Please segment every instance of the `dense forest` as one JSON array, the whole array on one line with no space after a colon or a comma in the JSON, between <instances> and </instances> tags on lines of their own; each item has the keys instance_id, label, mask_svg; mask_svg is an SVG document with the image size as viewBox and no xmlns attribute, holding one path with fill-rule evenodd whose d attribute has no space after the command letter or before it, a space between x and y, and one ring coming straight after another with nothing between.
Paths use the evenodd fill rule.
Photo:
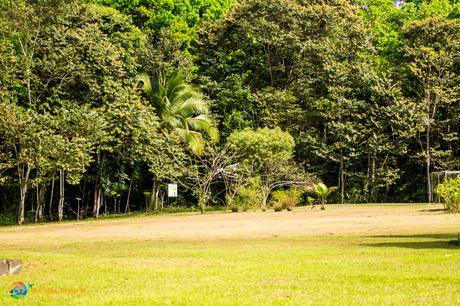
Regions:
<instances>
[{"instance_id":1,"label":"dense forest","mask_svg":"<svg viewBox=\"0 0 460 306\"><path fill-rule=\"evenodd\" d=\"M241 210L257 207L265 209L279 197L300 197L310 202L311 183L320 182L337 187L330 200L336 203L400 202L427 202L433 199L431 172L460 169L459 130L460 126L460 3L456 0L408 1L376 0L131 0L0 0L0 223L52 221L140 211L158 211L168 206L197 207L203 211L209 206ZM178 183L179 198L167 199L167 183Z\"/></svg>"}]
</instances>

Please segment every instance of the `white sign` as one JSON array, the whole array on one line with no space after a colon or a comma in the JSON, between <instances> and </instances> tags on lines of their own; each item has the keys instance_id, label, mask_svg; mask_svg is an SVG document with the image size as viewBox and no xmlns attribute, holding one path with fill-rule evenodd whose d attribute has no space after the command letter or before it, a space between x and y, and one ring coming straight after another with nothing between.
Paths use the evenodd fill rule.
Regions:
<instances>
[{"instance_id":1,"label":"white sign","mask_svg":"<svg viewBox=\"0 0 460 306\"><path fill-rule=\"evenodd\" d=\"M178 185L176 184L168 184L168 197L178 197Z\"/></svg>"}]
</instances>

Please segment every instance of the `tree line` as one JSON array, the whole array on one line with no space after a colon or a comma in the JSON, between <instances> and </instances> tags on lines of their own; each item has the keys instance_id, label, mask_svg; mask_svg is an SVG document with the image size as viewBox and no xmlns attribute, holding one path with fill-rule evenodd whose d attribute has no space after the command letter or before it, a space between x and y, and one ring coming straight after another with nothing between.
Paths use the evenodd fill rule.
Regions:
<instances>
[{"instance_id":1,"label":"tree line","mask_svg":"<svg viewBox=\"0 0 460 306\"><path fill-rule=\"evenodd\" d=\"M433 197L429 173L433 171L458 168L460 8L458 1L436 0L430 2L373 0L353 1L254 0L152 1L4 0L0 5L0 223L82 218L104 214L159 210L167 204L166 183L178 183L181 191L178 203L185 206L196 205L203 211L211 204L236 209L267 208L275 192L307 193L312 182L321 181L338 187L334 201L339 203L427 201Z\"/></svg>"}]
</instances>

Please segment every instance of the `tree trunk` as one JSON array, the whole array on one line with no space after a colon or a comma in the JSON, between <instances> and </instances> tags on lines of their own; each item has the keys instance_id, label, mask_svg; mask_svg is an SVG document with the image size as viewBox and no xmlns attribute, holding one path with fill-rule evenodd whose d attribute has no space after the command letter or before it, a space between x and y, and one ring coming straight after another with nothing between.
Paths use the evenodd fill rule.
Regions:
<instances>
[{"instance_id":1,"label":"tree trunk","mask_svg":"<svg viewBox=\"0 0 460 306\"><path fill-rule=\"evenodd\" d=\"M87 193L86 191L87 196L85 198L85 202L83 211L83 215L82 215L85 219L88 213L88 209L90 204L91 192L91 188L87 188Z\"/></svg>"},{"instance_id":2,"label":"tree trunk","mask_svg":"<svg viewBox=\"0 0 460 306\"><path fill-rule=\"evenodd\" d=\"M45 194L46 190L46 185L42 184L37 184L36 191L36 196L37 208L35 214L35 223L36 223L43 220L44 208L45 208L44 199Z\"/></svg>"},{"instance_id":3,"label":"tree trunk","mask_svg":"<svg viewBox=\"0 0 460 306\"><path fill-rule=\"evenodd\" d=\"M427 192L428 202L432 204L433 198L432 192L431 173L431 123L430 119L434 118L435 113L434 111L435 107L432 103L432 98L430 89L425 91L426 115L428 119L425 137L426 137L425 152L426 172L427 188ZM425 88L430 88L429 82L424 85ZM433 114L432 112L433 109Z\"/></svg>"},{"instance_id":4,"label":"tree trunk","mask_svg":"<svg viewBox=\"0 0 460 306\"><path fill-rule=\"evenodd\" d=\"M38 216L40 208L40 198L39 189L39 185L37 182L36 191L36 200L37 208L35 212L35 223L39 222L38 221Z\"/></svg>"},{"instance_id":5,"label":"tree trunk","mask_svg":"<svg viewBox=\"0 0 460 306\"><path fill-rule=\"evenodd\" d=\"M77 220L80 220L80 200L77 200Z\"/></svg>"},{"instance_id":6,"label":"tree trunk","mask_svg":"<svg viewBox=\"0 0 460 306\"><path fill-rule=\"evenodd\" d=\"M160 196L160 184L157 184L155 196L157 202L157 206L159 205L158 202L159 204ZM165 200L161 199L161 206L159 208L160 211L163 211L164 205L164 201Z\"/></svg>"},{"instance_id":7,"label":"tree trunk","mask_svg":"<svg viewBox=\"0 0 460 306\"><path fill-rule=\"evenodd\" d=\"M125 213L126 213L130 212L130 199L132 188L132 184L133 178L131 178L128 191L127 200L126 199Z\"/></svg>"},{"instance_id":8,"label":"tree trunk","mask_svg":"<svg viewBox=\"0 0 460 306\"><path fill-rule=\"evenodd\" d=\"M267 206L268 198L270 193L269 189L265 189L264 187L264 190L262 192L263 196L262 203L262 209L264 212L267 208Z\"/></svg>"},{"instance_id":9,"label":"tree trunk","mask_svg":"<svg viewBox=\"0 0 460 306\"><path fill-rule=\"evenodd\" d=\"M58 221L61 222L63 218L64 199L64 185L65 183L64 170L59 170L59 180L60 185L59 194L58 213Z\"/></svg>"},{"instance_id":10,"label":"tree trunk","mask_svg":"<svg viewBox=\"0 0 460 306\"><path fill-rule=\"evenodd\" d=\"M97 219L99 216L99 212L101 205L101 194L102 192L100 187L96 186L94 192L93 212L93 216Z\"/></svg>"},{"instance_id":11,"label":"tree trunk","mask_svg":"<svg viewBox=\"0 0 460 306\"><path fill-rule=\"evenodd\" d=\"M45 203L45 197L47 186L44 184L42 184L42 188L40 194L40 198L41 208L39 212L39 221L43 221L44 217Z\"/></svg>"},{"instance_id":12,"label":"tree trunk","mask_svg":"<svg viewBox=\"0 0 460 306\"><path fill-rule=\"evenodd\" d=\"M97 218L96 214L97 214L98 209L97 204L98 206L98 189L95 184L94 188L93 199L93 204L92 215Z\"/></svg>"},{"instance_id":13,"label":"tree trunk","mask_svg":"<svg viewBox=\"0 0 460 306\"><path fill-rule=\"evenodd\" d=\"M199 210L200 208L200 213L202 213L202 215L205 211L206 203L205 205L205 200L201 197L200 197L198 202Z\"/></svg>"},{"instance_id":14,"label":"tree trunk","mask_svg":"<svg viewBox=\"0 0 460 306\"><path fill-rule=\"evenodd\" d=\"M152 209L152 207L154 211L158 210L158 205L157 192L158 180L156 175L153 175L152 182L152 188L150 201L148 210L151 211Z\"/></svg>"},{"instance_id":15,"label":"tree trunk","mask_svg":"<svg viewBox=\"0 0 460 306\"><path fill-rule=\"evenodd\" d=\"M30 167L26 166L25 166L27 169L24 174L24 167L22 170L20 174L20 201L19 205L18 222L19 224L23 224L24 221L25 205L26 194L28 189L28 181L30 173Z\"/></svg>"},{"instance_id":16,"label":"tree trunk","mask_svg":"<svg viewBox=\"0 0 460 306\"><path fill-rule=\"evenodd\" d=\"M321 200L321 210L326 210L325 203L326 201L325 200Z\"/></svg>"},{"instance_id":17,"label":"tree trunk","mask_svg":"<svg viewBox=\"0 0 460 306\"><path fill-rule=\"evenodd\" d=\"M54 176L51 183L51 189L49 203L49 213L50 221L53 221L52 210L52 206L54 194L54 187L55 183Z\"/></svg>"},{"instance_id":18,"label":"tree trunk","mask_svg":"<svg viewBox=\"0 0 460 306\"><path fill-rule=\"evenodd\" d=\"M374 202L378 199L374 198L376 193L376 182L375 184L376 178L376 153L374 152L371 159L371 163L370 182L370 191L369 198L368 202Z\"/></svg>"},{"instance_id":19,"label":"tree trunk","mask_svg":"<svg viewBox=\"0 0 460 306\"><path fill-rule=\"evenodd\" d=\"M87 201L86 196L86 183L83 183L82 193L81 202L81 203L80 207L85 207L86 199ZM78 217L80 218L82 217L81 210L79 207ZM79 203L80 205L80 202Z\"/></svg>"},{"instance_id":20,"label":"tree trunk","mask_svg":"<svg viewBox=\"0 0 460 306\"><path fill-rule=\"evenodd\" d=\"M340 195L341 197L341 204L344 204L344 192L345 188L344 173L344 164L343 157L342 153L340 157L339 176Z\"/></svg>"},{"instance_id":21,"label":"tree trunk","mask_svg":"<svg viewBox=\"0 0 460 306\"><path fill-rule=\"evenodd\" d=\"M429 204L430 203L434 202L433 201L432 182L431 181L431 152L430 137L431 129L430 125L427 126L426 137L426 166L427 186L427 192Z\"/></svg>"}]
</instances>

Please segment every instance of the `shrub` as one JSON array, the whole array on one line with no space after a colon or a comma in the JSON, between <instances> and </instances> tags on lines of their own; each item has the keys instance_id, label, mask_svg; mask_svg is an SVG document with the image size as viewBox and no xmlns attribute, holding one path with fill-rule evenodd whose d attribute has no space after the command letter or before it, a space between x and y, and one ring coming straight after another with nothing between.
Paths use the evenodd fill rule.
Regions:
<instances>
[{"instance_id":1,"label":"shrub","mask_svg":"<svg viewBox=\"0 0 460 306\"><path fill-rule=\"evenodd\" d=\"M275 212L279 212L283 210L284 208L282 204L278 202L277 202L273 204L273 207Z\"/></svg>"},{"instance_id":2,"label":"shrub","mask_svg":"<svg viewBox=\"0 0 460 306\"><path fill-rule=\"evenodd\" d=\"M280 206L282 211L282 209L286 209L290 211L299 204L301 199L302 193L303 193L301 189L297 188L291 188L287 190L278 190L272 193L272 204L276 212L276 207Z\"/></svg>"},{"instance_id":3,"label":"shrub","mask_svg":"<svg viewBox=\"0 0 460 306\"><path fill-rule=\"evenodd\" d=\"M325 210L325 204L327 204L327 199L329 195L337 189L337 187L328 187L323 183L318 183L313 185L313 191L317 197L319 202L321 203L321 209L324 210Z\"/></svg>"},{"instance_id":4,"label":"shrub","mask_svg":"<svg viewBox=\"0 0 460 306\"><path fill-rule=\"evenodd\" d=\"M315 199L313 197L309 196L307 198L307 203L312 206L314 205L315 201Z\"/></svg>"},{"instance_id":5,"label":"shrub","mask_svg":"<svg viewBox=\"0 0 460 306\"><path fill-rule=\"evenodd\" d=\"M0 214L0 226L5 225L10 225L17 224L17 216L13 215L5 214Z\"/></svg>"},{"instance_id":6,"label":"shrub","mask_svg":"<svg viewBox=\"0 0 460 306\"><path fill-rule=\"evenodd\" d=\"M233 212L242 211L246 211L252 209L259 208L263 200L263 196L260 190L260 179L256 178L249 179L247 184L238 188L234 197L233 198L227 197L227 202L230 208Z\"/></svg>"},{"instance_id":7,"label":"shrub","mask_svg":"<svg viewBox=\"0 0 460 306\"><path fill-rule=\"evenodd\" d=\"M436 187L435 191L444 201L444 205L447 210L451 212L460 212L460 177L455 177L457 178L449 179L440 184Z\"/></svg>"}]
</instances>

